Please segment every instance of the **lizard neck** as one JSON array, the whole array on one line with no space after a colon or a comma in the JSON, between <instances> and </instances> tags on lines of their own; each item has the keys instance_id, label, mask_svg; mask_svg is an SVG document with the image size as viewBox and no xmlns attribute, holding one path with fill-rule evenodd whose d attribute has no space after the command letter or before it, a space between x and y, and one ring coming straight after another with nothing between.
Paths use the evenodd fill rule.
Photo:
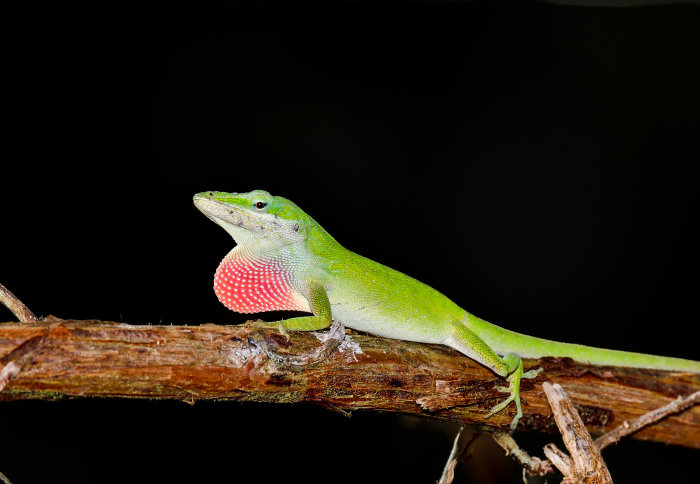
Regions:
<instances>
[{"instance_id":1,"label":"lizard neck","mask_svg":"<svg viewBox=\"0 0 700 484\"><path fill-rule=\"evenodd\" d=\"M252 313L279 310L309 311L309 306L307 300L297 292L293 285L293 263L290 257L277 253L253 252L242 246L237 246L220 263L214 276L214 286L215 292L220 302L233 311L244 313Z\"/></svg>"}]
</instances>

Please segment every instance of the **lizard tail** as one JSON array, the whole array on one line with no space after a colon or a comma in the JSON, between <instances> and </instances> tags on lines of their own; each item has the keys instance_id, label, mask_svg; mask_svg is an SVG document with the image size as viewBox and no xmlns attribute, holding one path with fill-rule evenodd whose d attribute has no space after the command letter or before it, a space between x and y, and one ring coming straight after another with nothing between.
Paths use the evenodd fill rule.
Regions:
<instances>
[{"instance_id":1,"label":"lizard tail","mask_svg":"<svg viewBox=\"0 0 700 484\"><path fill-rule=\"evenodd\" d=\"M526 335L507 330L472 316L469 320L470 327L492 348L499 354L515 353L525 358L556 357L567 357L584 364L617 366L700 373L700 362L686 359L599 348L576 344L558 342Z\"/></svg>"}]
</instances>

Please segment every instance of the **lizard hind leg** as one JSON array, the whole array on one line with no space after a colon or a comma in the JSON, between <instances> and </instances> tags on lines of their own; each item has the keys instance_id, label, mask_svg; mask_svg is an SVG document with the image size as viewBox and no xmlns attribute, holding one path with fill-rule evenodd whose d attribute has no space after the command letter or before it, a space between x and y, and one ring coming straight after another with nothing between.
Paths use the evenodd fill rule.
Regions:
<instances>
[{"instance_id":1,"label":"lizard hind leg","mask_svg":"<svg viewBox=\"0 0 700 484\"><path fill-rule=\"evenodd\" d=\"M533 378L540 371L523 373L523 366L521 358L516 353L508 353L502 358L482 339L475 333L468 328L465 322L452 324L450 335L444 343L489 368L501 377L505 377L509 383L508 388L501 388L503 392L510 393L508 397L502 402L493 407L486 416L487 418L504 409L513 401L516 406L516 414L511 423L511 431L515 429L519 420L522 416L522 411L520 399L520 382L522 378Z\"/></svg>"}]
</instances>

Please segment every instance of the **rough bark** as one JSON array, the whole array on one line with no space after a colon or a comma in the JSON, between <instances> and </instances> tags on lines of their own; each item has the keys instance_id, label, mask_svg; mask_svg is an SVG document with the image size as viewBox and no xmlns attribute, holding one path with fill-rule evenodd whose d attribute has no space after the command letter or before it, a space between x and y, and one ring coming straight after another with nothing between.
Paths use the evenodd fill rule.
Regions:
<instances>
[{"instance_id":1,"label":"rough bark","mask_svg":"<svg viewBox=\"0 0 700 484\"><path fill-rule=\"evenodd\" d=\"M204 399L220 399L288 403L308 401L339 411L367 410L401 412L455 421L489 430L506 430L513 415L513 407L486 420L485 415L504 395L496 390L504 382L487 369L449 348L353 334L352 341L360 346L362 353L354 353L345 345L320 364L300 371L281 366L267 357L267 347L290 353L310 352L320 344L312 333L291 332L288 341L273 330L262 330L251 325L138 326L91 320L49 320L34 324L0 323L0 374L5 368L6 386L0 393L0 400L41 399L79 397L168 398L193 402ZM567 359L526 360L525 368L542 367L544 371L535 379L522 381L523 416L517 429L553 432L557 430L541 385L546 381L560 384L570 396L588 430L594 435L604 433L623 423L666 404L681 395L687 395L700 390L700 374L582 365ZM634 438L700 448L700 407L695 407L634 433Z\"/></svg>"},{"instance_id":2,"label":"rough bark","mask_svg":"<svg viewBox=\"0 0 700 484\"><path fill-rule=\"evenodd\" d=\"M545 454L564 476L561 484L612 484L612 479L606 464L602 457L599 449L594 442L574 406L560 385L543 382L543 388L553 411L554 418L561 433L569 455L564 454L555 444L549 444L544 448Z\"/></svg>"}]
</instances>

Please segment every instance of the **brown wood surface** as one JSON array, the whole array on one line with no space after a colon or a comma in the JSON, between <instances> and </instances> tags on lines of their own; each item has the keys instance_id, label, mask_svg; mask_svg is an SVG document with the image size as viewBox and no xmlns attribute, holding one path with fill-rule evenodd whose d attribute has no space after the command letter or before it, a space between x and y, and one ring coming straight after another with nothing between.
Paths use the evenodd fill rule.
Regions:
<instances>
[{"instance_id":1,"label":"brown wood surface","mask_svg":"<svg viewBox=\"0 0 700 484\"><path fill-rule=\"evenodd\" d=\"M301 371L281 367L269 359L264 347L269 346L286 353L308 352L320 344L314 334L293 332L288 342L273 330L261 330L253 325L139 326L91 320L60 320L52 318L36 324L0 323L0 369L13 362L7 385L0 393L0 401L7 400L83 397L164 398L193 402L204 399L220 399L290 403L306 401L341 411L369 410L400 412L456 421L489 430L507 430L515 406L485 420L489 408L505 397L496 390L504 382L487 369L449 348L354 334L350 338L362 348L362 354L335 351L327 361ZM545 370L535 379L522 381L523 416L517 430L557 432L541 383L559 383L570 397L589 431L595 436L670 402L673 398L700 390L700 374L579 365L567 359L526 360L526 368L541 367ZM636 433L631 437L700 448L700 407L695 407Z\"/></svg>"},{"instance_id":2,"label":"brown wood surface","mask_svg":"<svg viewBox=\"0 0 700 484\"><path fill-rule=\"evenodd\" d=\"M596 445L570 399L560 385L544 382L542 386L547 397L555 419L569 454L567 455L558 449L555 444L547 444L544 448L545 454L564 476L561 484L612 484L612 479L606 464L602 457L600 450Z\"/></svg>"}]
</instances>

